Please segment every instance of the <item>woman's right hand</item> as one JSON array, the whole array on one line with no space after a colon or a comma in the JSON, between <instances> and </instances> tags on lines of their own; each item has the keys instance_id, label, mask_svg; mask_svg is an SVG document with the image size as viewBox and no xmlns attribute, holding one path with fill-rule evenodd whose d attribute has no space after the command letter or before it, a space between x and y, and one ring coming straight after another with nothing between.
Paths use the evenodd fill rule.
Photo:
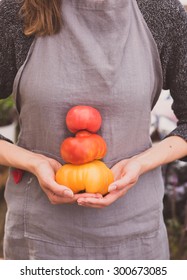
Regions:
<instances>
[{"instance_id":1,"label":"woman's right hand","mask_svg":"<svg viewBox=\"0 0 187 280\"><path fill-rule=\"evenodd\" d=\"M41 154L35 153L26 149L10 143L4 140L0 140L0 164L5 166L9 166L30 172L36 176L42 189L52 204L72 203L76 202L79 197L100 197L100 194L85 194L87 193L79 194L73 194L72 190L71 190L66 186L59 185L55 180L55 175L57 171L62 165L57 161Z\"/></svg>"},{"instance_id":2,"label":"woman's right hand","mask_svg":"<svg viewBox=\"0 0 187 280\"><path fill-rule=\"evenodd\" d=\"M42 189L45 193L52 204L71 203L75 202L77 200L76 199L73 193L68 187L57 184L55 180L55 175L57 171L61 166L61 164L57 161L51 158L41 155L36 155L36 157L33 162L33 170L30 171L37 177L37 178Z\"/></svg>"},{"instance_id":3,"label":"woman's right hand","mask_svg":"<svg viewBox=\"0 0 187 280\"><path fill-rule=\"evenodd\" d=\"M36 156L37 160L35 161L34 168L32 171L37 178L42 189L45 193L52 204L75 203L79 197L94 197L96 198L100 196L97 194L74 194L71 189L65 186L61 185L58 184L55 180L55 175L57 171L61 166L61 164L57 161L51 158L46 157L42 155L38 155Z\"/></svg>"}]
</instances>

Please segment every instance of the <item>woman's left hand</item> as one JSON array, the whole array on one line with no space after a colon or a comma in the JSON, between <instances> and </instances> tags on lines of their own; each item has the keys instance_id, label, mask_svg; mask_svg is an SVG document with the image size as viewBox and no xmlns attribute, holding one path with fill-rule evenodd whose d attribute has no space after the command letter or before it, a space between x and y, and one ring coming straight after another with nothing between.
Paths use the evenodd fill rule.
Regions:
<instances>
[{"instance_id":1,"label":"woman's left hand","mask_svg":"<svg viewBox=\"0 0 187 280\"><path fill-rule=\"evenodd\" d=\"M141 174L141 164L136 160L136 156L134 158L122 160L112 167L112 171L114 175L114 181L109 187L109 192L107 195L96 198L92 197L82 197L78 198L77 203L81 206L96 208L103 208L110 205L111 204L119 198L125 195L129 189L135 185L138 180L138 179Z\"/></svg>"},{"instance_id":2,"label":"woman's left hand","mask_svg":"<svg viewBox=\"0 0 187 280\"><path fill-rule=\"evenodd\" d=\"M106 196L99 198L79 197L77 200L78 204L84 206L96 208L102 208L107 206L111 204L119 198L125 195L130 188L137 182L140 175L145 173L158 167L173 161L187 156L187 144L186 140L179 136L170 136L161 141L139 154L129 159L122 160L113 167L112 170L114 174L115 180L109 187L109 192Z\"/></svg>"}]
</instances>

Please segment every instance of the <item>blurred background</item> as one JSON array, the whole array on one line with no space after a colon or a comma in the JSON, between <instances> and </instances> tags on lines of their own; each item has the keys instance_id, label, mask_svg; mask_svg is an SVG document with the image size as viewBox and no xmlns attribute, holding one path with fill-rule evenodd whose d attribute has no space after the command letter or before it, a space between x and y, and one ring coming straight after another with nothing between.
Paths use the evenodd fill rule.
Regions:
<instances>
[{"instance_id":1,"label":"blurred background","mask_svg":"<svg viewBox=\"0 0 187 280\"><path fill-rule=\"evenodd\" d=\"M164 218L166 223L169 239L171 259L182 260L187 260L187 162L183 161L176 161L162 167L163 180L165 184L164 207ZM169 91L163 91L157 103L152 112L151 121L150 134L154 144L163 138L172 130L176 127L177 120L174 115L171 109L172 100ZM12 97L10 97L4 100L0 100L0 133L12 140L15 141L18 133L17 116ZM3 246L4 226L6 211L6 204L4 198L4 191L9 169L0 165L0 258L3 258ZM187 11L187 0L181 0L181 2Z\"/></svg>"}]
</instances>

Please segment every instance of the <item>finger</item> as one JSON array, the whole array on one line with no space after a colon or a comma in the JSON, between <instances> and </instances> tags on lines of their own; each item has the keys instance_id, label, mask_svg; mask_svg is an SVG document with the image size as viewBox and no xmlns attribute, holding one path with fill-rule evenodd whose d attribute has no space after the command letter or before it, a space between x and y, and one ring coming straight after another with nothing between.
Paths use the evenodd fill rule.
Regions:
<instances>
[{"instance_id":1,"label":"finger","mask_svg":"<svg viewBox=\"0 0 187 280\"><path fill-rule=\"evenodd\" d=\"M103 197L102 194L98 193L88 193L84 192L86 193L79 193L77 194L77 198L87 198L91 197L96 198L102 198Z\"/></svg>"},{"instance_id":2,"label":"finger","mask_svg":"<svg viewBox=\"0 0 187 280\"><path fill-rule=\"evenodd\" d=\"M123 171L123 165L120 163L118 163L112 167L111 170L114 175L114 180L116 180L122 177L121 176L121 175Z\"/></svg>"},{"instance_id":3,"label":"finger","mask_svg":"<svg viewBox=\"0 0 187 280\"><path fill-rule=\"evenodd\" d=\"M54 193L53 193L49 191L47 197L48 195L48 198L52 204L58 204L71 203L75 203L76 201L76 199L75 198L71 198L59 196Z\"/></svg>"},{"instance_id":4,"label":"finger","mask_svg":"<svg viewBox=\"0 0 187 280\"><path fill-rule=\"evenodd\" d=\"M103 196L100 194L85 193L81 194L75 194L73 198L59 196L56 194L50 191L47 191L47 195L51 203L54 204L71 203L71 204L76 202L79 197L96 197L98 198Z\"/></svg>"},{"instance_id":5,"label":"finger","mask_svg":"<svg viewBox=\"0 0 187 280\"><path fill-rule=\"evenodd\" d=\"M50 163L52 166L55 172L56 173L62 166L59 162L53 159L50 159Z\"/></svg>"},{"instance_id":6,"label":"finger","mask_svg":"<svg viewBox=\"0 0 187 280\"><path fill-rule=\"evenodd\" d=\"M78 205L86 207L97 208L103 208L108 206L114 202L116 200L127 192L127 191L123 189L123 190L118 191L114 191L114 192L110 194L110 193L105 196L106 197L98 198L91 198L93 197L87 198L79 198L77 201Z\"/></svg>"},{"instance_id":7,"label":"finger","mask_svg":"<svg viewBox=\"0 0 187 280\"><path fill-rule=\"evenodd\" d=\"M74 194L72 190L69 188L65 186L61 185L60 185L53 180L49 180L46 186L47 189L53 193L54 193L58 196L63 196L67 197L72 198Z\"/></svg>"},{"instance_id":8,"label":"finger","mask_svg":"<svg viewBox=\"0 0 187 280\"><path fill-rule=\"evenodd\" d=\"M121 179L120 179L116 181L109 185L108 190L110 192L117 190L121 190L120 189L131 187L134 183L135 185L136 180L128 175L123 176Z\"/></svg>"},{"instance_id":9,"label":"finger","mask_svg":"<svg viewBox=\"0 0 187 280\"><path fill-rule=\"evenodd\" d=\"M99 198L91 198L83 200L78 201L80 200L77 201L79 206L93 208L101 208L105 207L103 203L98 203L98 200L102 200L102 198L98 199Z\"/></svg>"}]
</instances>

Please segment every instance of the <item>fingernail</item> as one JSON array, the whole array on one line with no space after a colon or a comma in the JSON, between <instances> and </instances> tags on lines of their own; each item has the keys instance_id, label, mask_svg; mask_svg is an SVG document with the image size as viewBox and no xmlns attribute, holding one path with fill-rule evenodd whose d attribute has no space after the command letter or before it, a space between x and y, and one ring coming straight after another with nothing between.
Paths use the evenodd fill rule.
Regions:
<instances>
[{"instance_id":1,"label":"fingernail","mask_svg":"<svg viewBox=\"0 0 187 280\"><path fill-rule=\"evenodd\" d=\"M64 190L64 195L68 197L73 197L73 192L70 190L66 190L68 189Z\"/></svg>"},{"instance_id":2,"label":"fingernail","mask_svg":"<svg viewBox=\"0 0 187 280\"><path fill-rule=\"evenodd\" d=\"M109 186L108 190L109 192L113 191L117 189L117 186L116 185L113 185Z\"/></svg>"}]
</instances>

